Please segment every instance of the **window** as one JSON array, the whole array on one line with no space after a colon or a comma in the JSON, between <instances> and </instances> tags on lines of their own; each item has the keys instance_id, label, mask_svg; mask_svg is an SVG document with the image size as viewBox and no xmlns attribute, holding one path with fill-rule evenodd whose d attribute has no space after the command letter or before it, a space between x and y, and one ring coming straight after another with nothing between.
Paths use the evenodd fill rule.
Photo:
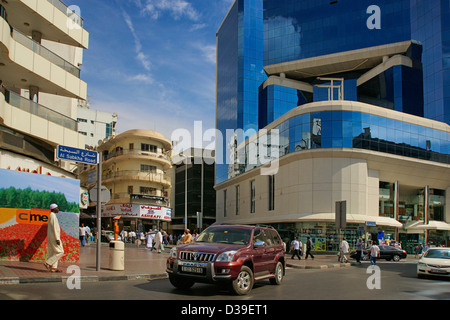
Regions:
<instances>
[{"instance_id":1,"label":"window","mask_svg":"<svg viewBox=\"0 0 450 320\"><path fill-rule=\"evenodd\" d=\"M157 151L157 146L149 144L141 144L141 151L146 151L156 153Z\"/></svg>"},{"instance_id":2,"label":"window","mask_svg":"<svg viewBox=\"0 0 450 320\"><path fill-rule=\"evenodd\" d=\"M255 180L252 180L250 183L250 197L251 195L250 204L250 213L255 213Z\"/></svg>"},{"instance_id":3,"label":"window","mask_svg":"<svg viewBox=\"0 0 450 320\"><path fill-rule=\"evenodd\" d=\"M275 177L274 175L270 175L269 177L268 175L269 182L268 180L269 188L269 200L268 209L269 211L273 211L274 209L275 191Z\"/></svg>"},{"instance_id":4,"label":"window","mask_svg":"<svg viewBox=\"0 0 450 320\"><path fill-rule=\"evenodd\" d=\"M79 122L82 122L87 123L87 119L77 118L78 123Z\"/></svg>"},{"instance_id":5,"label":"window","mask_svg":"<svg viewBox=\"0 0 450 320\"><path fill-rule=\"evenodd\" d=\"M134 143L130 143L129 146L129 150L131 150L129 151L134 150Z\"/></svg>"},{"instance_id":6,"label":"window","mask_svg":"<svg viewBox=\"0 0 450 320\"><path fill-rule=\"evenodd\" d=\"M156 195L156 190L158 189L149 187L142 187L141 185L140 190L140 194Z\"/></svg>"},{"instance_id":7,"label":"window","mask_svg":"<svg viewBox=\"0 0 450 320\"><path fill-rule=\"evenodd\" d=\"M128 186L128 194L133 194L133 186Z\"/></svg>"},{"instance_id":8,"label":"window","mask_svg":"<svg viewBox=\"0 0 450 320\"><path fill-rule=\"evenodd\" d=\"M263 241L264 243L263 247L269 246L273 245L273 241L271 237L269 236L268 235L266 230L262 229L256 229L254 233L253 242L254 245L257 241Z\"/></svg>"},{"instance_id":9,"label":"window","mask_svg":"<svg viewBox=\"0 0 450 320\"><path fill-rule=\"evenodd\" d=\"M149 165L143 164L141 164L141 172L157 173L156 172L156 166Z\"/></svg>"},{"instance_id":10,"label":"window","mask_svg":"<svg viewBox=\"0 0 450 320\"><path fill-rule=\"evenodd\" d=\"M239 210L240 194L240 187L239 185L235 187L236 195L236 202L235 207L236 211L236 215L239 215Z\"/></svg>"},{"instance_id":11,"label":"window","mask_svg":"<svg viewBox=\"0 0 450 320\"><path fill-rule=\"evenodd\" d=\"M227 207L226 209L227 201L227 190L224 190L223 194L224 198L224 217L228 216L227 215Z\"/></svg>"}]
</instances>

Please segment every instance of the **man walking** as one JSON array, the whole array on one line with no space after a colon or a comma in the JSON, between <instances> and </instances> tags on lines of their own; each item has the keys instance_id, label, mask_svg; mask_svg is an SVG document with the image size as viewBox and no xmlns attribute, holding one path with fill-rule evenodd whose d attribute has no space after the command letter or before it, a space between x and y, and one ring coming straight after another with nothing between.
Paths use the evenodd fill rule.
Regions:
<instances>
[{"instance_id":1,"label":"man walking","mask_svg":"<svg viewBox=\"0 0 450 320\"><path fill-rule=\"evenodd\" d=\"M356 244L356 259L357 263L361 263L362 249L363 245L362 247L362 240L363 239L359 238L357 243Z\"/></svg>"},{"instance_id":2,"label":"man walking","mask_svg":"<svg viewBox=\"0 0 450 320\"><path fill-rule=\"evenodd\" d=\"M369 249L371 265L376 265L377 258L380 256L380 248L374 243L370 249Z\"/></svg>"},{"instance_id":3,"label":"man walking","mask_svg":"<svg viewBox=\"0 0 450 320\"><path fill-rule=\"evenodd\" d=\"M340 245L340 249L341 253L340 258L340 262L343 263L345 262L346 264L348 261L348 257L347 259L346 254L348 254L349 250L349 245L345 238L344 237Z\"/></svg>"},{"instance_id":4,"label":"man walking","mask_svg":"<svg viewBox=\"0 0 450 320\"><path fill-rule=\"evenodd\" d=\"M293 239L291 246L291 250L293 253L291 259L295 259L295 256L297 256L299 260L301 260L300 251L300 244L299 239L297 236L294 241Z\"/></svg>"},{"instance_id":5,"label":"man walking","mask_svg":"<svg viewBox=\"0 0 450 320\"><path fill-rule=\"evenodd\" d=\"M49 216L48 225L47 235L48 247L48 258L44 265L50 272L62 272L58 267L58 262L60 258L64 255L64 251L60 236L60 226L56 215L59 211L58 204L51 204L50 207L51 212Z\"/></svg>"},{"instance_id":6,"label":"man walking","mask_svg":"<svg viewBox=\"0 0 450 320\"><path fill-rule=\"evenodd\" d=\"M305 260L307 260L309 255L310 255L313 260L314 258L314 257L311 253L311 252L313 245L312 241L308 235L306 245L306 251Z\"/></svg>"}]
</instances>

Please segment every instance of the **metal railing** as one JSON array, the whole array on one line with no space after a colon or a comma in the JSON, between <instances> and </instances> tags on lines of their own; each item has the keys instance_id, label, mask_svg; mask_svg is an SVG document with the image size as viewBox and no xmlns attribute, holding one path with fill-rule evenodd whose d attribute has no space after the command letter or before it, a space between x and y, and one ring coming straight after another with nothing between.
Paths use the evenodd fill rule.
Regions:
<instances>
[{"instance_id":1,"label":"metal railing","mask_svg":"<svg viewBox=\"0 0 450 320\"><path fill-rule=\"evenodd\" d=\"M12 35L13 39L26 47L44 58L60 67L66 71L72 74L78 78L80 78L80 69L67 61L27 36L23 34L19 31L13 28Z\"/></svg>"},{"instance_id":2,"label":"metal railing","mask_svg":"<svg viewBox=\"0 0 450 320\"><path fill-rule=\"evenodd\" d=\"M168 155L160 153L156 153L152 152L133 149L122 149L107 154L104 158L103 157L104 161L108 160L112 158L124 155L134 155L147 156L160 159L163 159L170 162L170 158Z\"/></svg>"},{"instance_id":3,"label":"metal railing","mask_svg":"<svg viewBox=\"0 0 450 320\"><path fill-rule=\"evenodd\" d=\"M104 180L112 179L124 177L130 177L135 180L144 181L164 183L171 183L171 179L169 175L165 174L151 172L147 171L133 170L123 170L119 171L110 173L103 175Z\"/></svg>"},{"instance_id":4,"label":"metal railing","mask_svg":"<svg viewBox=\"0 0 450 320\"><path fill-rule=\"evenodd\" d=\"M65 14L75 23L82 27L83 27L84 21L82 17L78 15L75 11L70 8L60 0L47 0L52 4L59 10Z\"/></svg>"},{"instance_id":5,"label":"metal railing","mask_svg":"<svg viewBox=\"0 0 450 320\"><path fill-rule=\"evenodd\" d=\"M11 105L25 111L57 124L74 131L78 131L78 125L77 121L71 118L39 104L35 102L25 98L14 92L5 89L5 101Z\"/></svg>"}]
</instances>

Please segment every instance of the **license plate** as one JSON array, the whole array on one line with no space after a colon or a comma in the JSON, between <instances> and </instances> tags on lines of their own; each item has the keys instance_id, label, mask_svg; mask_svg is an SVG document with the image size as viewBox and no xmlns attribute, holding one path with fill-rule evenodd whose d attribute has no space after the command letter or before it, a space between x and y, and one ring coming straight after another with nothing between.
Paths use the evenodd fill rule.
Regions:
<instances>
[{"instance_id":1,"label":"license plate","mask_svg":"<svg viewBox=\"0 0 450 320\"><path fill-rule=\"evenodd\" d=\"M186 266L181 266L181 270L184 272L195 273L199 274L203 274L204 270L205 269L200 267Z\"/></svg>"},{"instance_id":2,"label":"license plate","mask_svg":"<svg viewBox=\"0 0 450 320\"><path fill-rule=\"evenodd\" d=\"M432 273L443 274L447 274L447 271L445 270L435 269L431 269L430 272Z\"/></svg>"}]
</instances>

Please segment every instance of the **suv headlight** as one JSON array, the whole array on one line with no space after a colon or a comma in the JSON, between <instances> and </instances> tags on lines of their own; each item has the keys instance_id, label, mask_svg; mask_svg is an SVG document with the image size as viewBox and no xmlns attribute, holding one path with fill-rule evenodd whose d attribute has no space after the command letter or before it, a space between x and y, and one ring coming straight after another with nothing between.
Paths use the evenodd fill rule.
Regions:
<instances>
[{"instance_id":1,"label":"suv headlight","mask_svg":"<svg viewBox=\"0 0 450 320\"><path fill-rule=\"evenodd\" d=\"M175 258L176 260L177 256L177 248L175 247L173 248L172 248L170 252L170 256L171 258Z\"/></svg>"},{"instance_id":2,"label":"suv headlight","mask_svg":"<svg viewBox=\"0 0 450 320\"><path fill-rule=\"evenodd\" d=\"M222 253L217 257L216 262L231 262L233 260L234 256L235 255L237 251L227 251Z\"/></svg>"}]
</instances>

